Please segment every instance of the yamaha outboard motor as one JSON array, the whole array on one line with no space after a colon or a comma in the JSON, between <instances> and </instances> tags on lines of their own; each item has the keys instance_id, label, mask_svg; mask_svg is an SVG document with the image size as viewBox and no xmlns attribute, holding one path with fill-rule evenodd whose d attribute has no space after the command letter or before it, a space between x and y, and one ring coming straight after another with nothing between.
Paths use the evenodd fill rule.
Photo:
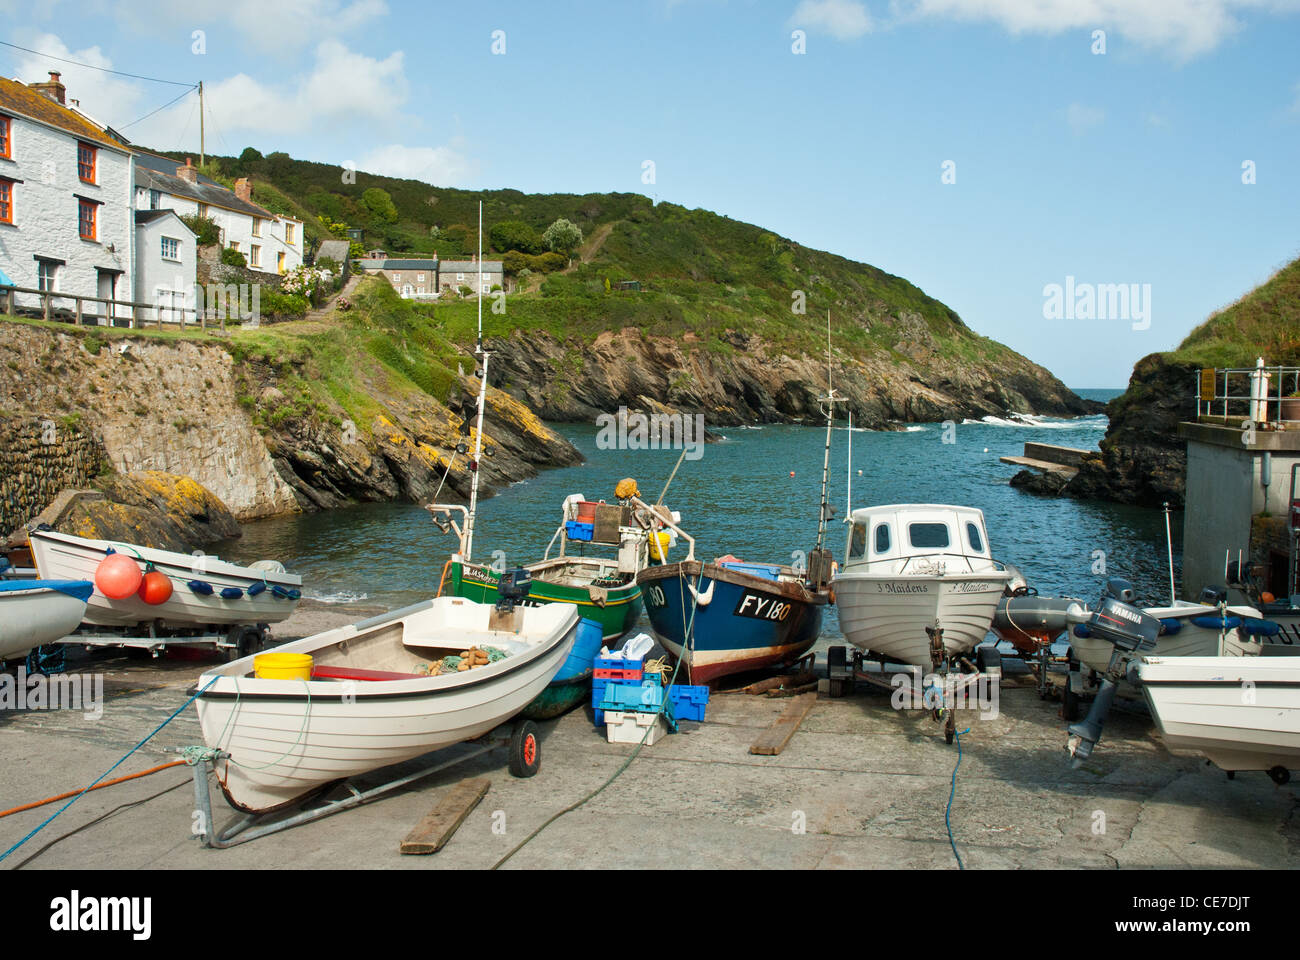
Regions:
<instances>
[{"instance_id":1,"label":"yamaha outboard motor","mask_svg":"<svg viewBox=\"0 0 1300 960\"><path fill-rule=\"evenodd\" d=\"M514 570L504 572L500 575L498 583L498 600L495 608L503 614L512 611L516 605L523 605L531 590L532 575L529 571L521 567Z\"/></svg>"},{"instance_id":2,"label":"yamaha outboard motor","mask_svg":"<svg viewBox=\"0 0 1300 960\"><path fill-rule=\"evenodd\" d=\"M1088 758L1101 737L1102 727L1114 700L1118 682L1124 676L1119 664L1135 652L1154 648L1161 626L1160 620L1134 604L1135 595L1130 583L1119 578L1113 578L1107 582L1106 590L1086 626L1091 634L1112 644L1114 648L1103 681L1085 720L1067 727L1071 738L1070 750L1074 758L1073 764L1076 769Z\"/></svg>"}]
</instances>

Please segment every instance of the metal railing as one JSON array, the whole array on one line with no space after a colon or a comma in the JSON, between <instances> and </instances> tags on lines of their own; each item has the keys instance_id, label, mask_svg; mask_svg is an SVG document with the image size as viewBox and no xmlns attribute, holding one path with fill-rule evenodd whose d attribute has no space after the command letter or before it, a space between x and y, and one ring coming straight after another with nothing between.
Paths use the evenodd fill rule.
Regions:
<instances>
[{"instance_id":1,"label":"metal railing","mask_svg":"<svg viewBox=\"0 0 1300 960\"><path fill-rule=\"evenodd\" d=\"M1283 422L1300 422L1300 367L1264 366L1262 362L1254 368L1205 368L1200 371L1197 384L1197 420L1249 420L1256 423Z\"/></svg>"},{"instance_id":2,"label":"metal railing","mask_svg":"<svg viewBox=\"0 0 1300 960\"><path fill-rule=\"evenodd\" d=\"M218 324L222 330L226 329L226 310L199 311L192 307L175 305L175 291L171 303L150 303L6 285L0 285L0 312L8 316L23 315L51 321L71 322L78 326L86 325L115 327L122 326L131 329L163 329L169 326L183 330L191 325L206 331L209 323Z\"/></svg>"}]
</instances>

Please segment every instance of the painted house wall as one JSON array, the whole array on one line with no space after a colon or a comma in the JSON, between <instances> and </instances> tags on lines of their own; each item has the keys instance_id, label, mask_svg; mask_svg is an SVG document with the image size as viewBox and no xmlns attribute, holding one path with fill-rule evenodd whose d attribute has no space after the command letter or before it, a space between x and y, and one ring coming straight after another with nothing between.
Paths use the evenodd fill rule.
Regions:
<instances>
[{"instance_id":1,"label":"painted house wall","mask_svg":"<svg viewBox=\"0 0 1300 960\"><path fill-rule=\"evenodd\" d=\"M163 320L181 320L182 316L187 321L195 319L197 251L195 234L174 214L136 225L136 259L137 263L134 299L163 307L161 314ZM178 239L178 255L174 260L163 257L163 237Z\"/></svg>"},{"instance_id":2,"label":"painted house wall","mask_svg":"<svg viewBox=\"0 0 1300 960\"><path fill-rule=\"evenodd\" d=\"M56 268L54 288L63 293L97 296L98 268L119 271L114 298L128 301L132 294L134 221L131 199L134 180L133 159L129 153L97 144L96 184L83 183L78 176L77 136L15 115L12 119L12 160L0 160L0 177L16 181L13 187L13 225L0 224L0 267L19 287L37 288L37 255L65 262ZM89 241L79 238L77 195L100 201L97 212L97 241ZM37 306L39 297L19 294L16 301L25 306ZM87 313L98 313L104 308L86 304ZM73 308L72 301L55 302L55 307ZM128 308L119 308L124 317Z\"/></svg>"},{"instance_id":3,"label":"painted house wall","mask_svg":"<svg viewBox=\"0 0 1300 960\"><path fill-rule=\"evenodd\" d=\"M272 273L278 272L277 253L285 253L284 271L289 271L301 266L303 259L303 226L301 222L287 218L259 218L261 236L253 236L254 216L208 204L206 215L214 221L222 232L223 246L235 246L249 261L250 268ZM160 191L157 209L171 209L183 216L193 216L199 214L198 201ZM141 210L151 209L151 190L138 186L135 191L135 208ZM252 262L250 254L254 244L261 248L258 265ZM286 242L286 224L293 224L294 243Z\"/></svg>"}]
</instances>

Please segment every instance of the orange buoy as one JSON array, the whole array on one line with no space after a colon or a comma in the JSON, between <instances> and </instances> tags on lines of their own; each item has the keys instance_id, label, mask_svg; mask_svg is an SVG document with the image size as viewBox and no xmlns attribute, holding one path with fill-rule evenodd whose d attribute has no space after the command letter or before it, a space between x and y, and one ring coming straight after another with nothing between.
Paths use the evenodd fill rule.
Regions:
<instances>
[{"instance_id":1,"label":"orange buoy","mask_svg":"<svg viewBox=\"0 0 1300 960\"><path fill-rule=\"evenodd\" d=\"M152 605L159 605L165 603L172 597L173 587L171 580L166 575L155 569L151 569L144 574L138 592L139 597L146 603Z\"/></svg>"},{"instance_id":2,"label":"orange buoy","mask_svg":"<svg viewBox=\"0 0 1300 960\"><path fill-rule=\"evenodd\" d=\"M1271 592L1264 591L1261 595L1261 602L1265 604L1269 604L1274 602L1276 598Z\"/></svg>"},{"instance_id":3,"label":"orange buoy","mask_svg":"<svg viewBox=\"0 0 1300 960\"><path fill-rule=\"evenodd\" d=\"M103 595L111 599L124 599L130 597L139 590L143 578L140 569L134 560L122 553L113 553L104 557L98 565L95 576L95 584Z\"/></svg>"},{"instance_id":4,"label":"orange buoy","mask_svg":"<svg viewBox=\"0 0 1300 960\"><path fill-rule=\"evenodd\" d=\"M789 474L790 477L793 478L795 477L795 471L791 470Z\"/></svg>"}]
</instances>

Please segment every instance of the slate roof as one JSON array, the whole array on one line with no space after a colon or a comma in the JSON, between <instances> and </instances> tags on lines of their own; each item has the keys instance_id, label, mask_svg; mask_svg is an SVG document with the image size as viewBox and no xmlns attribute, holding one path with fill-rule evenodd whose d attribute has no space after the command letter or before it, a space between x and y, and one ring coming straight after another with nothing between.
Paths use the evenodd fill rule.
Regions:
<instances>
[{"instance_id":1,"label":"slate roof","mask_svg":"<svg viewBox=\"0 0 1300 960\"><path fill-rule=\"evenodd\" d=\"M136 153L135 184L138 188L155 190L235 212L266 219L275 219L276 215L256 204L241 199L230 190L200 173L195 184L175 175L176 168L184 165L174 160L145 153Z\"/></svg>"},{"instance_id":2,"label":"slate roof","mask_svg":"<svg viewBox=\"0 0 1300 960\"><path fill-rule=\"evenodd\" d=\"M110 147L125 153L133 152L124 142L118 140L78 111L64 105L19 81L0 78L0 111L24 117L60 129L86 141Z\"/></svg>"},{"instance_id":3,"label":"slate roof","mask_svg":"<svg viewBox=\"0 0 1300 960\"><path fill-rule=\"evenodd\" d=\"M345 264L349 258L350 248L350 241L333 239L322 241L316 253L316 260L318 261L323 258L330 258L341 264Z\"/></svg>"},{"instance_id":4,"label":"slate roof","mask_svg":"<svg viewBox=\"0 0 1300 960\"><path fill-rule=\"evenodd\" d=\"M459 261L445 260L440 262L440 271L444 273L448 272L463 273L477 273L479 268L479 261ZM502 272L502 261L496 261L482 260L483 273Z\"/></svg>"}]
</instances>

